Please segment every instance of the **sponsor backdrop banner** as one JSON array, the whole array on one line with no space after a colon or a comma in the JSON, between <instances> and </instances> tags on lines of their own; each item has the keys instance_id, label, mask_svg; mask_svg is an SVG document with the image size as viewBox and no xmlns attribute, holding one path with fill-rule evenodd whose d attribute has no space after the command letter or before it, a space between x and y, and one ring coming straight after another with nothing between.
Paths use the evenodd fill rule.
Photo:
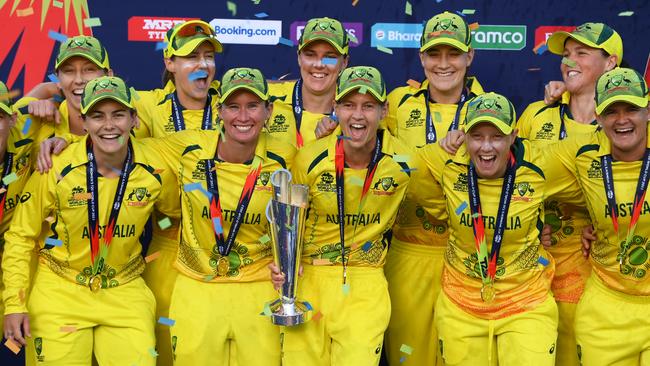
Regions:
<instances>
[{"instance_id":1,"label":"sponsor backdrop banner","mask_svg":"<svg viewBox=\"0 0 650 366\"><path fill-rule=\"evenodd\" d=\"M52 70L53 58L59 43L47 36L50 30L67 35L94 34L106 44L114 71L140 90L159 87L163 68L162 53L158 44L168 28L181 21L200 18L215 26L218 37L224 45L224 51L217 59L217 77L221 76L227 67L248 66L260 68L270 78L284 76L289 80L299 77L295 46L307 20L317 16L335 17L343 22L352 39L350 65L370 64L377 67L384 73L390 89L404 84L409 79L420 80L424 77L418 55L418 48L424 21L433 15L446 10L461 13L473 27L473 46L477 51L471 70L487 90L497 91L511 97L520 113L527 104L542 97L543 85L550 80L560 79L560 56L553 55L540 46L554 30L569 30L586 21L601 21L610 25L620 33L624 41L626 60L641 73L645 73L650 49L644 35L650 34L650 1L632 2L580 0L551 0L540 2L497 0L444 0L428 1L358 0L354 6L352 0L307 1L297 0L240 0L203 2L196 0L175 1L159 0L155 2L140 0L122 2L71 0L73 6L57 6L63 2L42 0L16 0L0 5L0 15L6 28L0 42L0 78L7 81L13 88L28 89L46 78ZM101 26L89 27L85 18L100 18ZM632 16L618 16L622 12L633 12Z\"/></svg>"}]
</instances>

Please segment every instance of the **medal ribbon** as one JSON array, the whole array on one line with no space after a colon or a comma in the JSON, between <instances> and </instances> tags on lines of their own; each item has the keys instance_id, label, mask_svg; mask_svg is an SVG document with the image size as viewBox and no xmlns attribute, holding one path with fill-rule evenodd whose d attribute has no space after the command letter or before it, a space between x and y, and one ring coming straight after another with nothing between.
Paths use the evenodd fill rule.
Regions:
<instances>
[{"instance_id":1,"label":"medal ribbon","mask_svg":"<svg viewBox=\"0 0 650 366\"><path fill-rule=\"evenodd\" d=\"M344 270L344 284L345 282L345 272L346 268L345 253L345 232L344 219L345 215L344 198L344 173L345 163L344 140L341 135L337 140L335 150L336 189L339 227L339 231L341 244L341 259ZM383 130L378 130L375 147L370 162L368 166L361 193L359 206L361 207L372 182L378 163L383 155L381 151L382 145Z\"/></svg>"},{"instance_id":2,"label":"medal ribbon","mask_svg":"<svg viewBox=\"0 0 650 366\"><path fill-rule=\"evenodd\" d=\"M186 129L184 119L181 108L180 109L176 91L171 95L172 111L172 115L174 126L176 132L181 131ZM203 113L201 129L206 130L210 130L212 126L211 120L212 118L212 110L211 101L212 97L209 93L207 96L206 102Z\"/></svg>"},{"instance_id":3,"label":"medal ribbon","mask_svg":"<svg viewBox=\"0 0 650 366\"><path fill-rule=\"evenodd\" d=\"M511 197L514 191L514 182L516 174L516 165L514 157L511 151L503 181L502 190L498 208L497 217L494 233L493 241L489 257L485 235L485 223L482 215L477 174L473 163L471 161L468 170L468 188L476 248L480 267L480 272L483 284L488 284L493 283L496 275L496 264L500 251L505 229L505 225Z\"/></svg>"},{"instance_id":4,"label":"medal ribbon","mask_svg":"<svg viewBox=\"0 0 650 366\"><path fill-rule=\"evenodd\" d=\"M4 178L10 174L12 169L13 161L13 154L5 151L4 163L4 167L2 175L2 181L0 181L0 187L3 191L0 195L0 223L4 216L4 211L6 198L8 191L7 186L4 182Z\"/></svg>"},{"instance_id":5,"label":"medal ribbon","mask_svg":"<svg viewBox=\"0 0 650 366\"><path fill-rule=\"evenodd\" d=\"M92 148L92 141L88 137L86 148L89 162L86 170L87 190L90 197L87 201L88 210L89 236L91 251L92 275L96 275L102 271L105 259L114 234L114 229L117 221L129 178L133 157L130 145L128 146L126 159L120 173L118 186L114 196L108 221L104 231L103 240L103 244L100 248L99 233L99 213L98 172L97 163Z\"/></svg>"},{"instance_id":6,"label":"medal ribbon","mask_svg":"<svg viewBox=\"0 0 650 366\"><path fill-rule=\"evenodd\" d=\"M426 144L436 143L437 139L437 135L434 124L432 116L430 109L430 95L428 87L423 94L425 99L426 113ZM460 116L461 111L467 99L468 92L466 88L463 88L458 104L456 109L454 118L448 130L448 131L457 130L458 128Z\"/></svg>"},{"instance_id":7,"label":"medal ribbon","mask_svg":"<svg viewBox=\"0 0 650 366\"><path fill-rule=\"evenodd\" d=\"M295 83L292 98L292 108L296 125L296 144L297 148L301 148L303 145L303 138L300 131L302 116L302 79L300 79Z\"/></svg>"},{"instance_id":8,"label":"medal ribbon","mask_svg":"<svg viewBox=\"0 0 650 366\"><path fill-rule=\"evenodd\" d=\"M260 158L256 156L253 160L250 169L243 187L227 238L224 238L223 229L223 218L221 206L216 169L214 161L211 159L206 160L206 177L208 189L211 194L210 203L210 208L211 224L216 225L214 220L218 220L218 224L222 229L220 233L215 229L215 237L217 245L218 254L224 257L227 257L231 249L237 234L243 221L245 213L252 197L256 183L261 171L262 166L262 162Z\"/></svg>"},{"instance_id":9,"label":"medal ribbon","mask_svg":"<svg viewBox=\"0 0 650 366\"><path fill-rule=\"evenodd\" d=\"M650 149L646 149L643 158L640 174L637 183L634 199L632 216L627 230L627 234L624 242L619 251L619 263L623 264L624 257L632 240L636 228L647 190L650 172ZM608 205L610 209L611 218L614 230L618 238L619 233L618 214L617 205L615 196L612 169L612 155L605 155L601 157L601 167L603 175L603 181Z\"/></svg>"}]
</instances>

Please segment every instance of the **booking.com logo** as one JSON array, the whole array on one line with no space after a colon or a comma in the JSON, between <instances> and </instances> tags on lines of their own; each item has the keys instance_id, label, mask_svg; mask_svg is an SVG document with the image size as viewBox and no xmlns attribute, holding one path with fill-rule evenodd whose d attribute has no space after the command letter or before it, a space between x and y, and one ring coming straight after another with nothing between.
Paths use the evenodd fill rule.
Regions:
<instances>
[{"instance_id":1,"label":"booking.com logo","mask_svg":"<svg viewBox=\"0 0 650 366\"><path fill-rule=\"evenodd\" d=\"M226 44L261 44L274 45L278 43L282 32L282 22L274 20L260 20L238 19L214 19L209 23L214 27L217 38L220 42Z\"/></svg>"}]
</instances>

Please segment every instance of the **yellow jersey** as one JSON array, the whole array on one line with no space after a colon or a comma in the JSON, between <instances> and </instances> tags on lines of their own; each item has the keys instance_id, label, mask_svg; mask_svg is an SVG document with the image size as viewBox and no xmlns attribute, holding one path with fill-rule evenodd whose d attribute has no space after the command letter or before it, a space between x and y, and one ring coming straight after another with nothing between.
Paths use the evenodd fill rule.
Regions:
<instances>
[{"instance_id":1,"label":"yellow jersey","mask_svg":"<svg viewBox=\"0 0 650 366\"><path fill-rule=\"evenodd\" d=\"M448 154L437 144L428 145L418 151L426 166L424 174L418 174L418 180L413 182L413 197L422 202L434 217L448 220L449 235L442 278L442 289L452 302L465 311L482 319L496 319L522 312L543 302L546 298L554 272L554 261L540 244L539 236L543 226L543 203L549 196L557 194L567 201L579 200L579 193L565 194L565 186L545 172L549 164L540 150L532 149L529 141L517 138L511 150L516 161L516 173L513 192L507 214L501 249L496 261L495 300L489 304L481 300L482 280L475 242L472 213L469 207L468 178L469 154L463 144L455 155ZM493 179L479 179L477 179L481 202L481 209L485 225L485 233L489 253L492 245L503 182L503 178Z\"/></svg>"},{"instance_id":2,"label":"yellow jersey","mask_svg":"<svg viewBox=\"0 0 650 366\"><path fill-rule=\"evenodd\" d=\"M237 282L268 281L268 265L272 260L272 248L269 240L268 223L265 212L267 204L272 196L270 176L276 170L290 167L295 153L295 148L272 137L265 133L261 133L254 155L262 161L261 172L258 178L249 204L229 255L230 269L225 276L218 276L216 270L210 263L217 253L212 254L216 243L214 226L211 218L206 177L206 160L214 159L220 135L219 130L184 130L161 139L148 139L143 142L156 150L167 163L168 168L176 175L181 193L182 216L181 221L181 233L176 266L184 275L207 282ZM242 164L225 162L217 160L216 167L221 207L223 215L223 235L228 238L243 187L250 169L252 162Z\"/></svg>"},{"instance_id":3,"label":"yellow jersey","mask_svg":"<svg viewBox=\"0 0 650 366\"><path fill-rule=\"evenodd\" d=\"M549 251L556 261L556 272L552 285L554 297L558 301L574 303L578 302L584 289L586 280L591 270L589 262L582 256L582 246L581 242L582 228L591 224L588 211L584 206L580 207L559 202L555 200L548 200L545 204L545 223L552 227L551 246ZM529 105L522 114L517 124L519 136L534 141L537 146L544 146L559 141L563 122L566 136L571 136L594 133L598 127L596 121L589 124L578 123L573 119L569 108L570 94L566 91L559 102L549 106L542 101L538 101Z\"/></svg>"},{"instance_id":4,"label":"yellow jersey","mask_svg":"<svg viewBox=\"0 0 650 366\"><path fill-rule=\"evenodd\" d=\"M417 157L405 146L384 130L382 134L381 158L378 163L363 205L359 204L367 169L344 168L344 200L345 214L344 219L346 265L353 266L382 267L391 239L391 228L397 215L398 209L410 185L410 176L419 166ZM303 242L303 262L318 265L341 265L341 245L337 204L335 158L335 147L338 137L333 134L304 146L297 154L292 171L294 184L308 184L310 192L310 204Z\"/></svg>"},{"instance_id":5,"label":"yellow jersey","mask_svg":"<svg viewBox=\"0 0 650 366\"><path fill-rule=\"evenodd\" d=\"M86 150L86 136L78 143L73 144L58 156L53 157L53 166L47 174L34 173L24 187L23 197L14 214L14 219L5 236L6 243L2 265L4 274L3 281L6 287L4 297L6 314L27 312L23 296L29 287L29 268L30 254L38 243L40 261L61 277L81 285L88 285L92 269L89 231L86 169L89 159ZM158 158L158 151L146 147L136 141L132 141L133 162L113 237L101 272L103 287L114 287L132 280L141 274L145 265L139 240L146 222L154 207L170 216L179 216L178 194L173 173L164 171L165 164ZM102 240L119 180L100 177L98 181L99 235Z\"/></svg>"}]
</instances>

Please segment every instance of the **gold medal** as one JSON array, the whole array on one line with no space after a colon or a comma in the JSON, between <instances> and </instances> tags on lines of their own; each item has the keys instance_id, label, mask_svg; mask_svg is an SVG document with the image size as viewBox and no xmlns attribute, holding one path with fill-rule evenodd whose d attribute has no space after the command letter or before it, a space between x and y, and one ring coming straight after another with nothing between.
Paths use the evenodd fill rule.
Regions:
<instances>
[{"instance_id":1,"label":"gold medal","mask_svg":"<svg viewBox=\"0 0 650 366\"><path fill-rule=\"evenodd\" d=\"M483 284L483 286L481 290L481 298L484 302L489 304L490 303L494 300L496 293L492 283L487 283L489 284Z\"/></svg>"},{"instance_id":2,"label":"gold medal","mask_svg":"<svg viewBox=\"0 0 650 366\"><path fill-rule=\"evenodd\" d=\"M217 274L220 276L226 276L229 271L230 267L230 263L229 262L228 257L221 257L217 260L217 264L216 266L217 270Z\"/></svg>"},{"instance_id":3,"label":"gold medal","mask_svg":"<svg viewBox=\"0 0 650 366\"><path fill-rule=\"evenodd\" d=\"M102 283L101 276L99 275L95 275L91 277L89 281L89 287L91 291L95 293L99 291L101 288Z\"/></svg>"}]
</instances>

